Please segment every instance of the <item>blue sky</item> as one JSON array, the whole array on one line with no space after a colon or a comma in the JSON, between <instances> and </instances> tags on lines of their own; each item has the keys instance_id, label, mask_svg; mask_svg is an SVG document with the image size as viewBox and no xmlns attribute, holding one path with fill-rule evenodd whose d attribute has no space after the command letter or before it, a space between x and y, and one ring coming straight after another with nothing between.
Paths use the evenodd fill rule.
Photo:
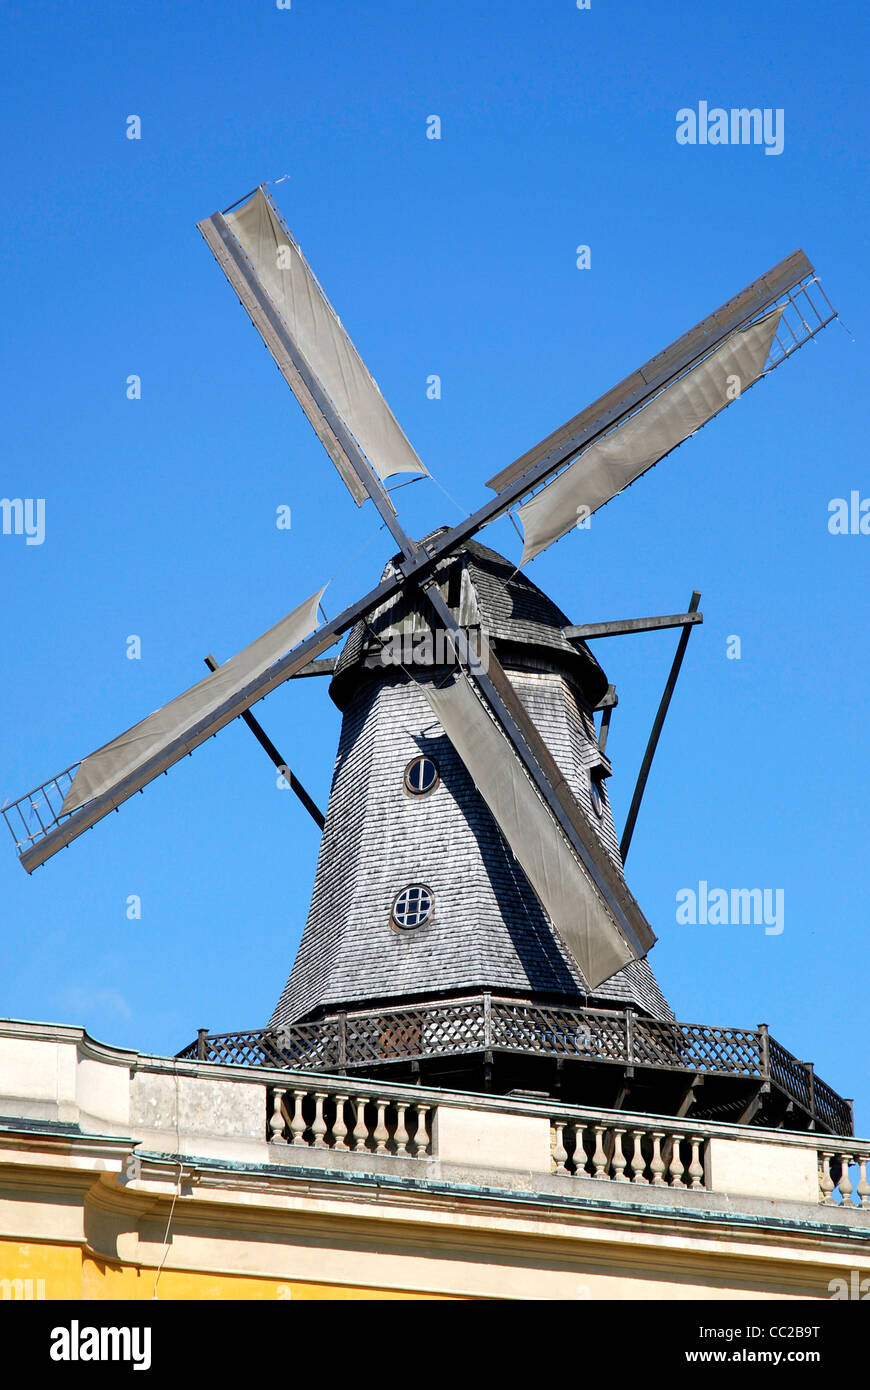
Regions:
<instances>
[{"instance_id":1,"label":"blue sky","mask_svg":"<svg viewBox=\"0 0 870 1390\"><path fill-rule=\"evenodd\" d=\"M331 576L330 615L372 585L393 548L370 505L357 510L196 231L195 222L263 181L289 175L274 197L419 453L438 480L407 487L396 498L412 535L455 520L489 496L484 480L797 246L805 248L855 341L837 323L591 522L534 562L529 573L578 622L677 610L700 588L706 623L693 636L631 849L628 881L660 937L650 959L679 1018L752 1027L759 1022L856 1104L859 1131L870 1119L862 1051L869 961L867 893L867 589L870 537L828 534L828 501L870 488L866 456L866 13L853 5L604 3L370 3L100 3L6 3L0 17L5 55L2 384L5 430L0 496L46 498L45 543L0 535L3 611L0 802L28 791L199 679L206 651L227 658ZM0 1013L84 1024L95 1037L148 1051L175 1052L202 1026L218 1031L265 1022L283 985L306 916L318 833L238 722L28 879L3 826ZM620 827L674 648L675 634L649 634L596 646L620 696L610 738L612 800ZM320 681L285 685L255 711L305 784L325 805L340 719ZM783 108L785 149L677 145L675 112L699 103ZM785 930L676 924L676 893L698 885L784 889ZM518 557L517 535L502 521L482 539ZM142 400L125 399L130 373L142 377ZM279 504L292 507L290 532L273 524ZM442 376L442 400L426 399L429 374ZM142 660L125 658L128 635L141 636ZM142 140L125 138L128 115L141 117ZM142 920L126 919L128 895L141 897ZM442 118L441 141L425 138L430 114ZM577 245L591 246L591 269L575 267ZM741 660L725 658L730 634L742 637Z\"/></svg>"}]
</instances>

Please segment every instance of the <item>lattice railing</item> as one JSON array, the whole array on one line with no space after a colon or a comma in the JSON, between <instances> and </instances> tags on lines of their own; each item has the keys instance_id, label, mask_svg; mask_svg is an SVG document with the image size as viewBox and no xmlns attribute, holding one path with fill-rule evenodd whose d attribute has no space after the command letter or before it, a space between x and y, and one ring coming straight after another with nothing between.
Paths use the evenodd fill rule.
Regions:
<instances>
[{"instance_id":1,"label":"lattice railing","mask_svg":"<svg viewBox=\"0 0 870 1390\"><path fill-rule=\"evenodd\" d=\"M351 1067L404 1058L429 1057L479 1050L485 1046L484 1012L480 999L431 1004L413 1008L346 1015L347 1065Z\"/></svg>"},{"instance_id":2,"label":"lattice railing","mask_svg":"<svg viewBox=\"0 0 870 1390\"><path fill-rule=\"evenodd\" d=\"M812 1081L807 1067L772 1038L769 1046L770 1062L770 1074L772 1079L795 1100L802 1105L809 1107L812 1101Z\"/></svg>"},{"instance_id":3,"label":"lattice railing","mask_svg":"<svg viewBox=\"0 0 870 1390\"><path fill-rule=\"evenodd\" d=\"M587 1010L581 1011L536 1005L523 1001L507 1001L493 998L491 1005L491 1023L488 1045L514 1051L561 1057L589 1057L621 1061L628 1057L627 1015L617 1012Z\"/></svg>"},{"instance_id":4,"label":"lattice railing","mask_svg":"<svg viewBox=\"0 0 870 1390\"><path fill-rule=\"evenodd\" d=\"M724 1073L760 1077L764 1075L763 1036L759 1030L721 1028L681 1023L666 1023L638 1018L635 1025L635 1060L651 1065L664 1065L683 1067L697 1072Z\"/></svg>"},{"instance_id":5,"label":"lattice railing","mask_svg":"<svg viewBox=\"0 0 870 1390\"><path fill-rule=\"evenodd\" d=\"M813 1113L822 1128L829 1130L833 1133L847 1135L852 1133L853 1126L851 1104L845 1100L820 1078L813 1073Z\"/></svg>"},{"instance_id":6,"label":"lattice railing","mask_svg":"<svg viewBox=\"0 0 870 1390\"><path fill-rule=\"evenodd\" d=\"M802 1107L819 1127L844 1136L852 1133L851 1106L813 1073L812 1067L797 1060L762 1028L752 1030L653 1020L629 1010L574 1009L486 995L430 1002L398 1009L371 1010L332 1015L312 1023L289 1025L276 1029L210 1035L203 1033L178 1056L184 1059L313 1071L354 1071L394 1061L408 1061L491 1050L561 1059L569 1058L773 1082L788 1099Z\"/></svg>"},{"instance_id":7,"label":"lattice railing","mask_svg":"<svg viewBox=\"0 0 870 1390\"><path fill-rule=\"evenodd\" d=\"M315 1024L293 1025L271 1030L255 1030L218 1034L200 1033L197 1039L176 1055L181 1059L209 1061L235 1065L280 1067L296 1067L300 1069L335 1069L343 1066L339 1025L337 1019L325 1019Z\"/></svg>"}]
</instances>

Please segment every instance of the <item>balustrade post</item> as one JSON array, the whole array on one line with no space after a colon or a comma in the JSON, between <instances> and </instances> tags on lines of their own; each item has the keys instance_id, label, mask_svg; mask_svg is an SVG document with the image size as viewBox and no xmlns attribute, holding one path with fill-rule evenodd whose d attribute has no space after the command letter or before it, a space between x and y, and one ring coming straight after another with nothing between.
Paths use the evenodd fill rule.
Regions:
<instances>
[{"instance_id":1,"label":"balustrade post","mask_svg":"<svg viewBox=\"0 0 870 1390\"><path fill-rule=\"evenodd\" d=\"M650 1166L652 1177L652 1185L659 1186L666 1186L664 1177L665 1165L661 1152L661 1141L665 1138L665 1133L661 1131L652 1131L653 1151Z\"/></svg>"},{"instance_id":2,"label":"balustrade post","mask_svg":"<svg viewBox=\"0 0 870 1390\"><path fill-rule=\"evenodd\" d=\"M608 1163L607 1155L603 1140L605 1130L603 1125L594 1125L595 1146L592 1158L593 1166L593 1178L598 1179L606 1179Z\"/></svg>"},{"instance_id":3,"label":"balustrade post","mask_svg":"<svg viewBox=\"0 0 870 1390\"><path fill-rule=\"evenodd\" d=\"M344 1109L348 1097L343 1095L336 1095L335 1099L336 1113L333 1127L334 1143L334 1149L345 1150L349 1148L347 1141L347 1130Z\"/></svg>"},{"instance_id":4,"label":"balustrade post","mask_svg":"<svg viewBox=\"0 0 870 1390\"><path fill-rule=\"evenodd\" d=\"M645 1165L642 1148L643 1130L630 1131L633 1142L633 1149L630 1161L632 1173L631 1182L637 1184L645 1184L647 1180L644 1175Z\"/></svg>"},{"instance_id":5,"label":"balustrade post","mask_svg":"<svg viewBox=\"0 0 870 1390\"><path fill-rule=\"evenodd\" d=\"M285 1093L285 1089L275 1088L273 1094L273 1110L269 1120L270 1136L270 1143L285 1143L283 1132L285 1121L283 1109L283 1100Z\"/></svg>"},{"instance_id":6,"label":"balustrade post","mask_svg":"<svg viewBox=\"0 0 870 1390\"><path fill-rule=\"evenodd\" d=\"M421 1104L415 1106L417 1113L417 1126L414 1137L415 1149L415 1156L419 1158L425 1156L428 1146L428 1138L426 1126L426 1116L431 1107Z\"/></svg>"},{"instance_id":7,"label":"balustrade post","mask_svg":"<svg viewBox=\"0 0 870 1390\"><path fill-rule=\"evenodd\" d=\"M843 1206L850 1205L850 1199L853 1188L849 1175L849 1165L851 1160L851 1156L844 1153L838 1155L841 1166L841 1172L838 1185L842 1201Z\"/></svg>"},{"instance_id":8,"label":"balustrade post","mask_svg":"<svg viewBox=\"0 0 870 1390\"><path fill-rule=\"evenodd\" d=\"M367 1102L365 1097L359 1096L356 1100L356 1109L353 1133L355 1151L366 1151L368 1138L368 1131L365 1113Z\"/></svg>"},{"instance_id":9,"label":"balustrade post","mask_svg":"<svg viewBox=\"0 0 870 1390\"><path fill-rule=\"evenodd\" d=\"M385 1099L378 1098L376 1102L378 1111L376 1127L374 1133L375 1145L375 1152L379 1154L387 1153L387 1142L389 1135L385 1120L385 1113L388 1103Z\"/></svg>"},{"instance_id":10,"label":"balustrade post","mask_svg":"<svg viewBox=\"0 0 870 1390\"><path fill-rule=\"evenodd\" d=\"M819 1153L819 1182L822 1204L834 1204L833 1194L835 1185L830 1169L834 1154L823 1151Z\"/></svg>"},{"instance_id":11,"label":"balustrade post","mask_svg":"<svg viewBox=\"0 0 870 1390\"><path fill-rule=\"evenodd\" d=\"M859 1181L856 1190L856 1194L859 1199L859 1203L862 1208L870 1207L870 1181L868 1181L868 1170L870 1170L870 1159L859 1157L857 1161L859 1169Z\"/></svg>"},{"instance_id":12,"label":"balustrade post","mask_svg":"<svg viewBox=\"0 0 870 1390\"><path fill-rule=\"evenodd\" d=\"M763 1080L770 1081L770 1064L769 1031L767 1024L761 1022L758 1026L760 1053L761 1075Z\"/></svg>"},{"instance_id":13,"label":"balustrade post","mask_svg":"<svg viewBox=\"0 0 870 1390\"><path fill-rule=\"evenodd\" d=\"M567 1161L568 1155L563 1140L563 1132L566 1121L555 1120L553 1124L554 1141L552 1155L552 1160L556 1173L563 1175L568 1175Z\"/></svg>"},{"instance_id":14,"label":"balustrade post","mask_svg":"<svg viewBox=\"0 0 870 1390\"><path fill-rule=\"evenodd\" d=\"M700 1150L704 1143L703 1136L691 1136L692 1154L689 1170L690 1184L690 1189L701 1189L704 1185L703 1181L704 1171L700 1155Z\"/></svg>"},{"instance_id":15,"label":"balustrade post","mask_svg":"<svg viewBox=\"0 0 870 1390\"><path fill-rule=\"evenodd\" d=\"M315 1092L315 1115L311 1129L313 1146L317 1148L327 1147L325 1140L327 1129L323 1109L326 1093L320 1092Z\"/></svg>"},{"instance_id":16,"label":"balustrade post","mask_svg":"<svg viewBox=\"0 0 870 1390\"><path fill-rule=\"evenodd\" d=\"M408 1106L408 1102L396 1102L397 1122L395 1134L396 1156L407 1156L408 1135L406 1118L406 1113Z\"/></svg>"},{"instance_id":17,"label":"balustrade post","mask_svg":"<svg viewBox=\"0 0 870 1390\"><path fill-rule=\"evenodd\" d=\"M570 1122L570 1132L574 1143L573 1154L568 1162L573 1161L574 1176L584 1177L588 1176L586 1169L587 1157L584 1144L584 1130L582 1124L577 1122Z\"/></svg>"},{"instance_id":18,"label":"balustrade post","mask_svg":"<svg viewBox=\"0 0 870 1390\"><path fill-rule=\"evenodd\" d=\"M681 1146L684 1136L676 1132L672 1137L671 1150L668 1162L667 1172L669 1176L669 1186L678 1188L684 1186L685 1167L683 1163L681 1152Z\"/></svg>"},{"instance_id":19,"label":"balustrade post","mask_svg":"<svg viewBox=\"0 0 870 1390\"><path fill-rule=\"evenodd\" d=\"M630 1180L625 1173L626 1162L621 1141L622 1137L626 1132L625 1128L614 1128L612 1131L614 1145L612 1162L613 1170L613 1182L629 1182Z\"/></svg>"},{"instance_id":20,"label":"balustrade post","mask_svg":"<svg viewBox=\"0 0 870 1390\"><path fill-rule=\"evenodd\" d=\"M292 1145L301 1145L305 1143L304 1135L307 1128L303 1113L303 1101L307 1093L303 1090L294 1090L292 1094L294 1098L294 1112L289 1124Z\"/></svg>"}]
</instances>

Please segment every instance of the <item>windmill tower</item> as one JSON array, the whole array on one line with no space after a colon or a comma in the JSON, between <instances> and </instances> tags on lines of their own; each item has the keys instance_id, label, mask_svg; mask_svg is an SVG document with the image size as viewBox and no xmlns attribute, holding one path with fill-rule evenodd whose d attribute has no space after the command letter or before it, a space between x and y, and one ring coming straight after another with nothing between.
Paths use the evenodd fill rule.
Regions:
<instances>
[{"instance_id":1,"label":"windmill tower","mask_svg":"<svg viewBox=\"0 0 870 1390\"><path fill-rule=\"evenodd\" d=\"M657 939L624 880L623 866L637 805L697 605L684 615L576 627L521 571L532 559L617 495L813 337L836 316L803 252L795 252L489 481L494 496L464 521L414 542L401 525L386 479L427 474L266 191L262 188L198 226L358 505L371 500L399 550L375 587L330 621L317 622L323 587L229 661L159 710L3 810L26 871L37 867L238 716L244 718L278 766L285 763L249 711L253 704L294 676L331 672L331 694L344 717L311 908L297 959L270 1024L234 1044L233 1059L313 1069L402 1072L504 1089L553 1089L612 1104L630 1084L660 1114L686 1105L685 1074L746 1043L739 1030L702 1030L703 1042L675 1022L645 959ZM606 737L614 695L585 638L675 625L684 629L625 832L618 844L607 795ZM525 540L518 568L474 538L516 505ZM708 1103L763 1110L757 1065L718 1068L746 1083L745 1094L707 1088ZM221 1055L219 1044L199 1038L199 1056ZM337 663L322 655L349 633ZM613 1058L623 1063L614 1096ZM319 825L323 820L290 775Z\"/></svg>"},{"instance_id":2,"label":"windmill tower","mask_svg":"<svg viewBox=\"0 0 870 1390\"><path fill-rule=\"evenodd\" d=\"M430 705L424 690L450 679L453 662L420 610L398 600L387 603L354 626L334 671L330 693L344 716L308 923L293 968L270 1025L311 1022L339 1011L422 1005L421 1018L441 1001L487 995L545 1003L626 1008L662 1020L673 1018L645 958L630 963L592 991L571 953L561 945L508 843ZM437 575L456 621L476 635L478 647L495 649L517 695L545 739L566 782L616 871L622 873L618 844L606 787L611 768L598 743L592 714L608 689L607 678L586 644L566 639L567 617L509 561L471 540ZM426 1067L430 1075L481 1081L488 1065L475 1054Z\"/></svg>"}]
</instances>

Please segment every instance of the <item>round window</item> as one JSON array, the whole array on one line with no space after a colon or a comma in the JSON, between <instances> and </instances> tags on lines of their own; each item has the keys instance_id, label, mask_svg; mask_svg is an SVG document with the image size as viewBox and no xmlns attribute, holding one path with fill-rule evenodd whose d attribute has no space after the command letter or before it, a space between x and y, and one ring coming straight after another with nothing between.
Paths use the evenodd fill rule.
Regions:
<instances>
[{"instance_id":1,"label":"round window","mask_svg":"<svg viewBox=\"0 0 870 1390\"><path fill-rule=\"evenodd\" d=\"M419 756L411 761L406 768L404 775L404 784L407 791L415 795L422 795L432 790L439 780L439 776L437 766L433 760L426 756Z\"/></svg>"},{"instance_id":2,"label":"round window","mask_svg":"<svg viewBox=\"0 0 870 1390\"><path fill-rule=\"evenodd\" d=\"M417 928L427 922L431 917L434 905L434 896L427 886L416 884L403 889L397 896L393 904L391 916L393 924L401 929Z\"/></svg>"},{"instance_id":3,"label":"round window","mask_svg":"<svg viewBox=\"0 0 870 1390\"><path fill-rule=\"evenodd\" d=\"M603 803L600 783L596 778L590 777L590 795L592 807L597 817L601 818L603 814Z\"/></svg>"}]
</instances>

